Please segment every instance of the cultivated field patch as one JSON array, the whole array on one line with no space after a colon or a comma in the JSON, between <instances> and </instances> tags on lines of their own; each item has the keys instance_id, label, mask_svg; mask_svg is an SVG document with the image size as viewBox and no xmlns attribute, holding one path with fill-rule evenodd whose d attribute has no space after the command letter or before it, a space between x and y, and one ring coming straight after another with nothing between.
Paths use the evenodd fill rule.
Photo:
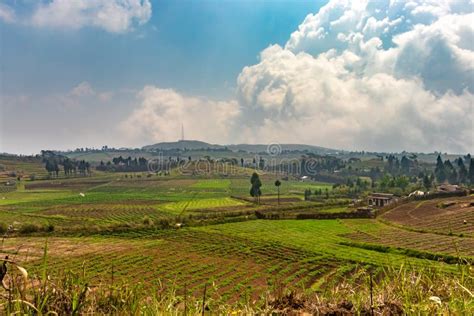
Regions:
<instances>
[{"instance_id":1,"label":"cultivated field patch","mask_svg":"<svg viewBox=\"0 0 474 316\"><path fill-rule=\"evenodd\" d=\"M471 195L467 197L416 201L400 205L382 215L382 219L392 222L396 224L422 230L445 234L465 235L474 237L474 199Z\"/></svg>"},{"instance_id":2,"label":"cultivated field patch","mask_svg":"<svg viewBox=\"0 0 474 316\"><path fill-rule=\"evenodd\" d=\"M66 270L83 271L93 280L92 286L109 282L113 272L116 282L133 280L153 284L160 282L167 287L175 287L181 294L186 284L188 294L200 295L205 284L214 284L217 291L213 295L218 295L230 303L239 301L256 300L273 284L281 283L291 288L310 288L320 278L337 266L340 262L306 251L272 243L250 241L244 238L219 234L213 234L192 230L163 232L138 239L110 238L48 238L48 269L51 274ZM46 243L44 238L12 239L5 240L0 255L8 254L16 261L20 263L34 273L41 273L42 257Z\"/></svg>"},{"instance_id":3,"label":"cultivated field patch","mask_svg":"<svg viewBox=\"0 0 474 316\"><path fill-rule=\"evenodd\" d=\"M465 237L466 238L429 233L418 233L388 226L378 230L376 234L372 233L367 233L360 229L356 232L344 236L354 241L387 246L398 248L412 249L434 253L448 254L455 256L469 256L474 257L474 239Z\"/></svg>"},{"instance_id":4,"label":"cultivated field patch","mask_svg":"<svg viewBox=\"0 0 474 316\"><path fill-rule=\"evenodd\" d=\"M178 215L183 212L187 211L217 208L233 207L246 205L245 202L227 197L222 198L200 199L168 203L158 206L158 208Z\"/></svg>"},{"instance_id":5,"label":"cultivated field patch","mask_svg":"<svg viewBox=\"0 0 474 316\"><path fill-rule=\"evenodd\" d=\"M228 189L231 183L232 182L228 179L201 179L203 180L198 180L198 182L192 185L192 188L201 189L214 189L223 190Z\"/></svg>"}]
</instances>

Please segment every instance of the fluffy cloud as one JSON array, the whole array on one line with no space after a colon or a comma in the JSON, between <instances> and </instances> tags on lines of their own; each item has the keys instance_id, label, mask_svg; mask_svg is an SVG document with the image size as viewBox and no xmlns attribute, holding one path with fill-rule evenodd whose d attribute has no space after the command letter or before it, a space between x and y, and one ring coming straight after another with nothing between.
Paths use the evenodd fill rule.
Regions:
<instances>
[{"instance_id":1,"label":"fluffy cloud","mask_svg":"<svg viewBox=\"0 0 474 316\"><path fill-rule=\"evenodd\" d=\"M317 13L308 15L305 20L291 36L285 48L295 53L305 52L314 56L331 51L335 54L345 54L349 52L355 55L354 62L345 66L349 69L367 75L382 72L393 75L397 78L408 78L419 77L428 89L442 94L451 89L459 93L466 88L474 94L474 25L473 2L469 0L445 1L422 0L418 1L383 1L375 0L358 2L352 1L336 0L330 2Z\"/></svg>"},{"instance_id":2,"label":"fluffy cloud","mask_svg":"<svg viewBox=\"0 0 474 316\"><path fill-rule=\"evenodd\" d=\"M331 1L316 14L310 14L291 36L284 48L274 45L262 51L260 63L243 69L238 79L237 93L242 113L239 121L246 136L257 133L267 140L278 139L289 142L303 142L340 148L396 151L401 150L442 150L464 152L473 150L473 117L472 109L474 89L474 17L471 3L422 1L414 2L377 0L364 2L342 1Z\"/></svg>"},{"instance_id":3,"label":"fluffy cloud","mask_svg":"<svg viewBox=\"0 0 474 316\"><path fill-rule=\"evenodd\" d=\"M417 25L429 25L441 18L448 15L460 15L472 12L473 0L442 1L436 0L418 0L414 1L396 0L364 0L360 1L342 0L331 0L328 4L321 8L318 13L308 15L303 22L291 36L287 43L286 48L295 52L305 51L315 55L335 48L342 50L351 47L349 40L359 36L366 41L373 37L380 37L387 46L392 46L391 40L394 36L407 32Z\"/></svg>"},{"instance_id":4,"label":"fluffy cloud","mask_svg":"<svg viewBox=\"0 0 474 316\"><path fill-rule=\"evenodd\" d=\"M128 119L121 124L121 128L129 142L136 142L147 144L158 140L163 141L176 141L180 136L182 123L184 125L186 134L196 139L219 142L224 142L228 141L233 127L233 123L238 112L238 104L234 101L216 101L200 97L187 97L171 89L162 89L152 86L147 86L137 95L140 101L140 105L131 115Z\"/></svg>"},{"instance_id":5,"label":"fluffy cloud","mask_svg":"<svg viewBox=\"0 0 474 316\"><path fill-rule=\"evenodd\" d=\"M398 79L385 73L379 73L369 76L361 76L346 69L345 65L352 60L351 56L334 56L330 54L321 54L317 57L302 53L295 54L278 46L273 46L262 52L262 61L258 64L244 69L238 79L238 93L243 112L241 124L244 135L258 134L265 140L277 139L286 142L303 142L338 148L383 150L394 151L405 149L414 151L440 149L458 152L463 152L472 148L472 107L474 97L468 90L459 95L449 92L440 97L424 88L423 83L419 80Z\"/></svg>"},{"instance_id":6,"label":"fluffy cloud","mask_svg":"<svg viewBox=\"0 0 474 316\"><path fill-rule=\"evenodd\" d=\"M94 27L101 28L109 32L118 33L123 33L130 30L136 22L139 25L146 23L151 18L151 4L149 0L77 0L73 1L67 0L54 0L48 3L40 5L37 9L32 18L32 23L37 26L46 27L56 27L76 29L87 27Z\"/></svg>"}]
</instances>

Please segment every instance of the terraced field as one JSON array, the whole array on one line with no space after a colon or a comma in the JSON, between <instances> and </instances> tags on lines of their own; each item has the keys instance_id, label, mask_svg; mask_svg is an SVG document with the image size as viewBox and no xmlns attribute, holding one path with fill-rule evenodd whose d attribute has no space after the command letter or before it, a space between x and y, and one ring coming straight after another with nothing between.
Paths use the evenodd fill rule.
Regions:
<instances>
[{"instance_id":1,"label":"terraced field","mask_svg":"<svg viewBox=\"0 0 474 316\"><path fill-rule=\"evenodd\" d=\"M182 292L185 284L189 292L199 296L205 284L214 283L216 292L212 294L221 296L229 303L241 300L256 299L274 284L281 283L289 287L318 290L329 282L337 282L337 278L346 278L361 266L376 265L380 266L407 263L411 265L430 266L448 271L455 270L450 265L393 254L388 254L340 245L341 241L348 240L341 235L356 231L338 220L316 221L253 221L177 230L153 231L134 231L119 233L109 237L75 237L65 238L53 237L48 239L50 274L69 269L80 272L84 264L88 276L97 284L109 282L113 268L115 282L132 280L153 283L160 281L167 287L173 287ZM7 253L35 273L39 274L45 239L38 237L6 239L0 255Z\"/></svg>"},{"instance_id":2,"label":"terraced field","mask_svg":"<svg viewBox=\"0 0 474 316\"><path fill-rule=\"evenodd\" d=\"M0 179L4 179L8 178L10 173L13 172L18 175L28 177L32 175L39 177L43 177L47 175L47 173L43 166L40 158L26 157L18 157L6 156L0 155Z\"/></svg>"},{"instance_id":3,"label":"terraced field","mask_svg":"<svg viewBox=\"0 0 474 316\"><path fill-rule=\"evenodd\" d=\"M215 208L221 208L241 206L249 204L239 200L238 200L227 197L223 197L225 198L201 199L185 201L176 202L163 204L162 206L159 206L159 209L170 212L177 215L183 214L186 212L196 210L203 210Z\"/></svg>"},{"instance_id":4,"label":"terraced field","mask_svg":"<svg viewBox=\"0 0 474 316\"><path fill-rule=\"evenodd\" d=\"M412 249L434 253L448 254L455 256L469 256L474 257L474 238L463 237L465 238L429 233L420 233L396 228L388 226L378 230L377 232L366 232L360 228L356 233L352 233L345 236L355 241L360 242L382 245L399 248Z\"/></svg>"},{"instance_id":5,"label":"terraced field","mask_svg":"<svg viewBox=\"0 0 474 316\"><path fill-rule=\"evenodd\" d=\"M474 196L465 197L417 201L398 206L382 215L382 219L386 220L393 223L415 229L444 234L451 234L464 235L474 237Z\"/></svg>"},{"instance_id":6,"label":"terraced field","mask_svg":"<svg viewBox=\"0 0 474 316\"><path fill-rule=\"evenodd\" d=\"M0 202L0 220L9 225L37 224L43 226L54 225L56 230L81 229L88 226L135 225L143 223L146 218L156 221L167 218L172 222L175 216L198 214L213 217L219 216L218 212L231 213L246 213L259 207L248 194L249 186L248 178L234 178L166 177L139 173L119 174L98 174L92 177L67 178L36 181L22 181L17 190L3 193ZM295 181L285 181L282 186L281 203L289 205L306 205L302 198L305 188L311 185ZM265 175L262 200L262 207L266 205L277 205L276 190L271 180ZM233 194L243 198L234 199Z\"/></svg>"},{"instance_id":7,"label":"terraced field","mask_svg":"<svg viewBox=\"0 0 474 316\"><path fill-rule=\"evenodd\" d=\"M111 270L113 265L116 280L131 280L155 283L159 281L169 287L176 287L182 292L185 284L190 292L199 295L205 283L214 283L220 295L230 302L238 300L256 299L273 283L278 281L298 287L310 287L321 276L336 266L336 262L299 250L262 243L256 244L245 240L223 236L210 235L198 232L187 232L175 235L157 236L160 240L146 239L135 240L110 238L102 240L85 238L77 239L50 239L49 244L50 251L49 260L50 272L54 274L65 269L81 270L83 262L87 262L87 274L98 283L109 281ZM42 247L44 243L31 241L22 241L22 249L28 249L17 253L13 258L38 273L41 262ZM3 251L14 254L16 247L7 245L18 242L10 239Z\"/></svg>"},{"instance_id":8,"label":"terraced field","mask_svg":"<svg viewBox=\"0 0 474 316\"><path fill-rule=\"evenodd\" d=\"M14 226L0 245L0 256L8 255L34 274L40 274L44 249L48 239L48 272L53 276L69 270L85 273L92 286L117 282L142 282L146 285L159 283L181 295L186 287L187 294L200 295L206 284L210 286L209 295L229 303L255 301L277 285L307 291L323 291L328 287L337 287L340 282L361 282L359 272L367 268L377 273L388 267L408 266L417 269L429 268L451 276L459 272L459 266L439 261L437 256L419 256L426 253L453 258L460 256L472 259L474 255L474 243L469 231L472 208L469 198L455 199L454 203L445 200L420 202L403 205L384 214L381 219L313 220L255 220L254 210L259 210L337 213L347 211L348 207L303 200L303 193L305 189L330 188L328 184L283 181L281 189L281 206L276 205L276 189L271 175L262 175L264 194L261 205L254 204L248 193L249 178L212 178L176 176L167 177L138 174L99 174L92 177L35 181L22 181L15 192L4 192L0 201L0 223ZM446 222L454 222L467 219L468 224L453 226L453 237L442 230ZM45 229L29 232L23 229L26 224L41 225Z\"/></svg>"},{"instance_id":9,"label":"terraced field","mask_svg":"<svg viewBox=\"0 0 474 316\"><path fill-rule=\"evenodd\" d=\"M76 205L69 205L57 206L44 210L38 213L50 216L63 216L69 218L81 218L85 220L92 219L97 220L108 221L111 223L131 223L138 219L142 219L147 216L153 219L158 219L167 217L165 213L157 211L154 206L157 204L145 201L143 202L138 201L136 202L125 202L118 204L101 204L99 203L83 204L79 207Z\"/></svg>"}]
</instances>

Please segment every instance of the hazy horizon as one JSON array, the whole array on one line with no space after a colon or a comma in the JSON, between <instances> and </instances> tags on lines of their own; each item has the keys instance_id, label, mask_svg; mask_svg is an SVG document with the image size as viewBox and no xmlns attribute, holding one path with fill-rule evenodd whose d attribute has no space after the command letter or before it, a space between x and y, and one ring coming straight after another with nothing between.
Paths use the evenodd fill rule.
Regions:
<instances>
[{"instance_id":1,"label":"hazy horizon","mask_svg":"<svg viewBox=\"0 0 474 316\"><path fill-rule=\"evenodd\" d=\"M49 1L5 0L0 5L0 152L23 154L37 153L43 149L65 150L86 147L140 147L160 142L178 141L183 123L187 138L215 144L264 144L273 143L304 144L344 150L390 152L443 152L463 154L474 151L474 96L474 1L300 1L197 1L145 0Z\"/></svg>"},{"instance_id":2,"label":"hazy horizon","mask_svg":"<svg viewBox=\"0 0 474 316\"><path fill-rule=\"evenodd\" d=\"M73 148L65 148L61 149L50 147L52 148L43 148L42 150L48 150L60 152L73 152L80 149L97 150L103 150L103 146L108 146L107 150L117 149L118 150L130 150L141 149L148 146L164 143L192 142L203 142L210 145L225 146L268 146L266 147L275 146L279 146L281 150L285 150L284 146L292 145L299 146L313 146L341 152L352 152L343 148L335 148L323 147L316 145L297 143L218 143L206 142L194 139L178 139L174 141L166 141L150 144L146 144L143 146L119 146L113 147L106 144L102 146L86 146ZM351 151L353 152L358 152L396 154L409 153L430 155L431 154L440 154L443 156L463 156L471 153L469 152L462 153L452 152L444 152L436 151L428 152L399 150L401 151L370 151L363 149L353 150ZM36 155L41 154L41 150L37 152L24 153L0 152L0 154L15 155Z\"/></svg>"}]
</instances>

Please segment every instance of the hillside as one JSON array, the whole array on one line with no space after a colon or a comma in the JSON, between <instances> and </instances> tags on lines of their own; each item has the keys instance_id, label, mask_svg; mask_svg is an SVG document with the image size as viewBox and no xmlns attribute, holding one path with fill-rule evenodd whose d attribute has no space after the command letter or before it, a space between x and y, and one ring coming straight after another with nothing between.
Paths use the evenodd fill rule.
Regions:
<instances>
[{"instance_id":1,"label":"hillside","mask_svg":"<svg viewBox=\"0 0 474 316\"><path fill-rule=\"evenodd\" d=\"M251 153L256 153L265 152L269 146L268 144L236 144L226 145L212 144L201 141L193 140L181 140L176 142L163 142L142 147L143 150L167 150L178 149L182 150L217 149L228 149L232 151L245 151ZM317 153L336 153L342 151L317 146L301 144L278 144L282 151L307 151Z\"/></svg>"},{"instance_id":2,"label":"hillside","mask_svg":"<svg viewBox=\"0 0 474 316\"><path fill-rule=\"evenodd\" d=\"M148 145L141 148L144 150L158 150L156 149L164 150L168 150L179 149L183 150L185 149L190 150L209 149L207 148L216 149L224 149L226 146L211 144L196 140L181 140L174 142L162 142L151 145Z\"/></svg>"}]
</instances>

